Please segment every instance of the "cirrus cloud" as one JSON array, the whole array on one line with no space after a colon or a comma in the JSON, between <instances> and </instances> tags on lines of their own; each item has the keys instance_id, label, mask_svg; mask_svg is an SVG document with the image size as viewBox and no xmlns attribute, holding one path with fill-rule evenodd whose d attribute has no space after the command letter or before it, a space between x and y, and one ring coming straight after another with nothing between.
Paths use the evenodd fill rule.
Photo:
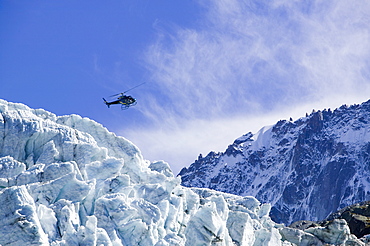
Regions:
<instances>
[{"instance_id":1,"label":"cirrus cloud","mask_svg":"<svg viewBox=\"0 0 370 246\"><path fill-rule=\"evenodd\" d=\"M275 117L284 112L300 112L301 117L310 108L338 107L342 104L359 103L368 99L370 90L370 8L370 2L361 0L347 1L320 0L310 1L293 1L289 0L269 1L209 0L200 2L205 12L203 18L197 21L197 27L191 29L173 25L170 29L158 28L158 39L148 48L144 62L151 75L151 86L159 92L155 96L148 94L141 111L147 118L153 121L154 127L141 136L136 132L130 138L144 138L153 133L153 139L161 138L166 143L172 145L180 144L185 152L186 146L191 145L193 137L204 131L204 127L197 127L196 121L209 122L208 126L209 147L216 140L210 136L223 135L229 141L230 132L220 129L220 125L213 122L221 122L232 127L238 125L242 128L249 124L238 124L233 122L263 122L257 120L261 115ZM163 134L158 135L158 129L171 129L169 135ZM174 138L175 134L188 136L189 142L183 137ZM247 133L248 129L240 129L239 132ZM153 142L147 141L147 146L153 146ZM143 144L142 149L150 149Z\"/></svg>"}]
</instances>

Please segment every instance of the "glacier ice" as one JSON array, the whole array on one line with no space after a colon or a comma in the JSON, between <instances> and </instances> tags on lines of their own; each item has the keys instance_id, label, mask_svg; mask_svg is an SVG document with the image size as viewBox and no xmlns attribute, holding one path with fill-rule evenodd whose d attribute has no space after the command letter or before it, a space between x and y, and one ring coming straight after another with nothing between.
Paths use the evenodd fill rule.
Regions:
<instances>
[{"instance_id":1,"label":"glacier ice","mask_svg":"<svg viewBox=\"0 0 370 246\"><path fill-rule=\"evenodd\" d=\"M58 116L41 109L32 109L22 104L10 103L0 99L0 205L0 245L154 245L158 246L179 245L293 245L306 240L321 242L319 238L327 236L321 228L311 232L294 231L272 221L268 215L271 208L270 204L261 204L255 197L242 197L206 189L187 188L180 185L180 178L174 176L168 164L163 161L149 162L145 160L136 146L126 139L115 135L96 122L76 115ZM343 240L355 240L347 233ZM335 231L339 233L343 228L334 226Z\"/></svg>"}]
</instances>

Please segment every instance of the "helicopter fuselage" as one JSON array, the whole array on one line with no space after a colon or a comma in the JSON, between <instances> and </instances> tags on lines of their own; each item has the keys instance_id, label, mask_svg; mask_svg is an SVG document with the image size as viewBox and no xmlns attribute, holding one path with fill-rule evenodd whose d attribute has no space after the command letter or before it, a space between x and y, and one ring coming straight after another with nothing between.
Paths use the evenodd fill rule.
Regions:
<instances>
[{"instance_id":1,"label":"helicopter fuselage","mask_svg":"<svg viewBox=\"0 0 370 246\"><path fill-rule=\"evenodd\" d=\"M127 90L124 92L117 94L111 96L114 97L120 95L117 99L117 100L110 102L106 101L103 97L104 102L108 107L109 109L110 105L117 104L121 104L121 109L127 109L131 106L137 105L135 104L137 103L136 99L131 96L125 95L125 93L138 87L144 84L145 84L145 82L130 88L132 89Z\"/></svg>"},{"instance_id":2,"label":"helicopter fuselage","mask_svg":"<svg viewBox=\"0 0 370 246\"><path fill-rule=\"evenodd\" d=\"M110 107L110 105L119 104L121 104L121 108L124 109L136 104L136 99L131 96L123 95L119 97L118 96L117 100L110 102L108 102L103 98L104 101L107 106Z\"/></svg>"}]
</instances>

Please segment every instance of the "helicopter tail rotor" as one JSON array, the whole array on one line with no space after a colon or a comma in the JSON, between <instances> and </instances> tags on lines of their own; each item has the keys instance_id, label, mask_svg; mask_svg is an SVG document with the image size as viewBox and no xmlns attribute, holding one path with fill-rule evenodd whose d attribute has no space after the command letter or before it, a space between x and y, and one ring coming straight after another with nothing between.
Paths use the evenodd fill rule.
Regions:
<instances>
[{"instance_id":1,"label":"helicopter tail rotor","mask_svg":"<svg viewBox=\"0 0 370 246\"><path fill-rule=\"evenodd\" d=\"M107 102L105 98L103 98L104 103L109 107L107 108L110 108L110 104Z\"/></svg>"}]
</instances>

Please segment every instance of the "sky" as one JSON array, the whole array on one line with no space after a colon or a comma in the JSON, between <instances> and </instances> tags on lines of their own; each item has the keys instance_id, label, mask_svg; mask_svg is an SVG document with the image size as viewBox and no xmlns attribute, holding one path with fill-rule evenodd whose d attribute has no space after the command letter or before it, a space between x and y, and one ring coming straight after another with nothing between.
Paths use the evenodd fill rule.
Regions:
<instances>
[{"instance_id":1,"label":"sky","mask_svg":"<svg viewBox=\"0 0 370 246\"><path fill-rule=\"evenodd\" d=\"M57 1L35 0L1 0L0 5L0 98L12 102L24 103L32 108L43 108L57 115L78 114L96 121L119 136L127 138L140 148L145 159L152 161L163 160L169 163L175 174L196 160L199 154L205 155L211 151L223 151L237 138L249 132L255 133L264 126L273 124L282 119L297 119L313 111L361 103L370 99L370 1L362 0L299 0L170 0L111 0L107 1L89 0L69 0ZM128 90L130 95L137 99L137 105L126 110L112 106L108 109L101 99L115 100L109 96Z\"/></svg>"}]
</instances>

